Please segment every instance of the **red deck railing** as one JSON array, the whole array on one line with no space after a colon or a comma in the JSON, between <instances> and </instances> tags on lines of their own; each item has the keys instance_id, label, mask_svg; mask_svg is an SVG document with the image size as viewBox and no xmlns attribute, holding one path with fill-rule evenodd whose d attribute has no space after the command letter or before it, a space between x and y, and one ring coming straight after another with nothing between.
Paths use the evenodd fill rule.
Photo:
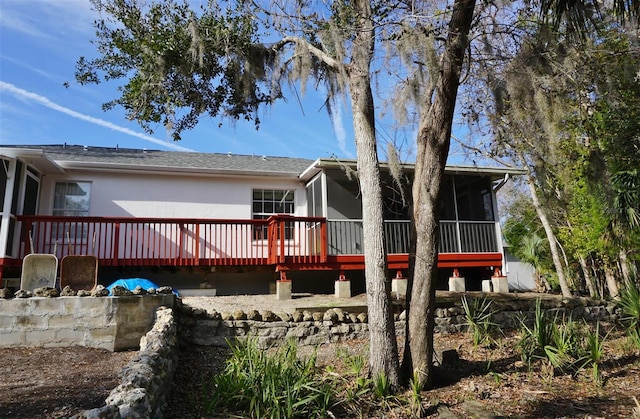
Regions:
<instances>
[{"instance_id":1,"label":"red deck railing","mask_svg":"<svg viewBox=\"0 0 640 419\"><path fill-rule=\"evenodd\" d=\"M326 219L310 217L275 216L265 220L171 219L116 217L19 216L21 232L19 259L32 252L54 254L59 258L69 255L95 255L102 266L242 266L293 263L297 264L320 263L326 261Z\"/></svg>"},{"instance_id":2,"label":"red deck railing","mask_svg":"<svg viewBox=\"0 0 640 419\"><path fill-rule=\"evenodd\" d=\"M364 233L360 220L329 220L319 217L300 217L280 215L264 220L239 219L235 220L171 218L95 217L37 216L18 216L21 234L17 259L0 260L0 267L21 261L30 252L54 254L60 259L67 255L95 255L101 266L179 267L184 266L249 266L272 265L278 270L358 270L364 268L364 261L362 237ZM438 267L443 268L500 266L503 256L497 246L495 222L454 222L444 221L440 225L441 239ZM388 222L385 226L387 234L388 269L406 269L408 265L408 222ZM466 231L474 232L471 237Z\"/></svg>"}]
</instances>

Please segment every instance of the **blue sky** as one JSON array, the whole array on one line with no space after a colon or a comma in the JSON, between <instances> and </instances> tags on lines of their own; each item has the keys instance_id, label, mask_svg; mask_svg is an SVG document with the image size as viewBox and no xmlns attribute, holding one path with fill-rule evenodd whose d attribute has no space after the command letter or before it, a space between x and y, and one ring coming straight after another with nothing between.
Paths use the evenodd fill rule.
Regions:
<instances>
[{"instance_id":1,"label":"blue sky","mask_svg":"<svg viewBox=\"0 0 640 419\"><path fill-rule=\"evenodd\" d=\"M126 120L121 108L105 112L101 110L101 104L117 97L117 83L81 86L74 81L75 63L80 56L95 57L96 53L90 41L94 38L93 20L97 17L88 0L0 0L0 144L72 144L93 146L120 147L265 155L311 158L337 156L343 158L355 158L355 153L350 116L345 110L346 104L336 111L332 120L322 106L322 95L308 89L300 104L293 94L287 103L280 103L261 112L261 128L257 131L252 123L238 121L233 125L226 121L218 128L218 120L203 119L195 130L183 133L181 142L172 142L162 128L157 129L153 136L147 134L134 122ZM69 89L62 85L69 81Z\"/></svg>"}]
</instances>

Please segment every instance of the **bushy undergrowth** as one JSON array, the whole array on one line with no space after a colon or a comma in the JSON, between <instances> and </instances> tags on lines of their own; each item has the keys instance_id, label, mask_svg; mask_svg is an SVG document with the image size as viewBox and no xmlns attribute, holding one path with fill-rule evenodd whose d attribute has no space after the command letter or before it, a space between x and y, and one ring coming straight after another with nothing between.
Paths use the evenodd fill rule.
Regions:
<instances>
[{"instance_id":1,"label":"bushy undergrowth","mask_svg":"<svg viewBox=\"0 0 640 419\"><path fill-rule=\"evenodd\" d=\"M206 410L211 413L242 413L251 417L263 418L323 417L335 399L334 390L329 382L317 374L315 354L307 358L300 358L297 354L297 345L292 341L270 353L258 347L256 339L247 339L246 341L231 343L232 355L227 361L225 371L213 378L212 387L209 393L210 397L206 405Z\"/></svg>"},{"instance_id":2,"label":"bushy undergrowth","mask_svg":"<svg viewBox=\"0 0 640 419\"><path fill-rule=\"evenodd\" d=\"M465 324L472 337L474 346L493 343L493 334L497 329L497 325L492 322L493 313L491 310L491 301L485 298L481 300L476 298L472 299L471 304L464 295L461 302L465 315Z\"/></svg>"},{"instance_id":3,"label":"bushy undergrowth","mask_svg":"<svg viewBox=\"0 0 640 419\"><path fill-rule=\"evenodd\" d=\"M398 396L384 375L369 377L366 355L349 353L345 350L336 352L336 362L342 366L338 371L332 364L322 369L317 367L315 353L306 357L299 357L295 341L291 340L284 346L267 350L259 348L255 337L231 343L232 355L227 361L225 371L213 378L206 397L205 412L230 417L280 418L337 417L366 416L365 412L404 412L410 417L418 417L426 412L417 375L410 380L408 390ZM594 326L584 321L577 322L566 316L542 309L541 300L537 300L534 317L528 321L520 319L519 339L515 348L530 370L539 367L544 376L550 379L557 374L576 374L590 367L593 383L604 385L600 369L605 357L605 344L609 334L602 331L599 322ZM496 333L499 329L492 321L491 302L477 299L470 302L463 298L462 302L468 327L475 347L482 344L498 345L505 344ZM623 288L618 303L624 313L623 323L634 344L640 347L640 291L637 286Z\"/></svg>"},{"instance_id":4,"label":"bushy undergrowth","mask_svg":"<svg viewBox=\"0 0 640 419\"><path fill-rule=\"evenodd\" d=\"M331 364L323 369L317 368L315 355L306 358L298 356L296 342L290 339L285 346L268 350L259 349L256 338L238 341L231 343L232 353L227 361L225 370L214 378L207 390L205 412L223 417L283 418L336 417L357 417L368 411L378 412L399 409L411 416L423 411L419 385L414 384L410 396L395 395L387 378L383 375L370 378L365 355L340 351L336 352L336 360L344 366L339 374Z\"/></svg>"},{"instance_id":5,"label":"bushy undergrowth","mask_svg":"<svg viewBox=\"0 0 640 419\"><path fill-rule=\"evenodd\" d=\"M520 320L521 327L520 332L521 336L518 346L523 361L527 362L530 369L536 361L542 362L544 367L548 367L551 373L576 373L588 366L592 367L592 374L594 382L601 383L600 369L599 368L604 356L604 343L608 335L601 336L599 322L594 329L585 322L577 322L568 317L550 314L541 308L541 301L537 300L533 323L529 326L525 320Z\"/></svg>"},{"instance_id":6,"label":"bushy undergrowth","mask_svg":"<svg viewBox=\"0 0 640 419\"><path fill-rule=\"evenodd\" d=\"M640 289L637 283L629 280L621 289L619 294L618 305L621 309L623 313L622 322L626 328L627 334L635 347L640 349Z\"/></svg>"}]
</instances>

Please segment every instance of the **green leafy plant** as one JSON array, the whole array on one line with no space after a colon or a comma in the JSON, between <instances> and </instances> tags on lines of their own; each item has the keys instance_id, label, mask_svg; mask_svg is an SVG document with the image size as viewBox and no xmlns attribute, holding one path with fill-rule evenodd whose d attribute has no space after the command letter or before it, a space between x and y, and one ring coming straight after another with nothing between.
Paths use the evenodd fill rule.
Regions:
<instances>
[{"instance_id":1,"label":"green leafy plant","mask_svg":"<svg viewBox=\"0 0 640 419\"><path fill-rule=\"evenodd\" d=\"M541 360L543 369L552 375L555 371L564 372L575 372L583 368L586 364L584 337L584 333L580 325L570 318L559 320L558 315L551 317L542 309L540 300L538 300L532 326L528 326L524 320L520 319L522 336L518 344L523 361L527 362L530 368L534 361Z\"/></svg>"},{"instance_id":2,"label":"green leafy plant","mask_svg":"<svg viewBox=\"0 0 640 419\"><path fill-rule=\"evenodd\" d=\"M331 382L322 379L316 370L316 359L315 354L305 359L300 359L297 354L297 344L293 341L271 353L258 347L256 339L250 338L243 342L235 342L231 344L232 356L227 362L225 371L213 379L210 395L205 407L208 412L217 412L238 413L258 418L283 418L321 416L325 414L334 401L334 390Z\"/></svg>"},{"instance_id":3,"label":"green leafy plant","mask_svg":"<svg viewBox=\"0 0 640 419\"><path fill-rule=\"evenodd\" d=\"M373 381L373 394L376 398L384 400L385 399L392 394L391 390L391 385L388 379L384 373L381 373L377 375Z\"/></svg>"},{"instance_id":4,"label":"green leafy plant","mask_svg":"<svg viewBox=\"0 0 640 419\"><path fill-rule=\"evenodd\" d=\"M419 371L415 370L413 376L413 377L410 381L411 393L410 400L411 412L413 417L422 417L425 411L424 407L422 403L422 396L421 392L422 388L420 382Z\"/></svg>"},{"instance_id":5,"label":"green leafy plant","mask_svg":"<svg viewBox=\"0 0 640 419\"><path fill-rule=\"evenodd\" d=\"M585 343L585 364L591 364L592 372L592 377L595 383L602 386L602 378L600 369L600 365L604 357L604 344L608 336L608 332L604 337L600 337L600 325L598 321L595 330L589 330L586 336Z\"/></svg>"},{"instance_id":6,"label":"green leafy plant","mask_svg":"<svg viewBox=\"0 0 640 419\"><path fill-rule=\"evenodd\" d=\"M640 289L636 283L629 280L620 290L617 303L623 313L622 321L626 328L627 334L633 344L638 348L640 348Z\"/></svg>"},{"instance_id":7,"label":"green leafy plant","mask_svg":"<svg viewBox=\"0 0 640 419\"><path fill-rule=\"evenodd\" d=\"M492 332L497 325L491 321L493 313L491 310L491 301L485 298L481 299L473 299L472 303L470 304L465 295L462 298L462 304L465 315L465 324L472 335L474 346L477 346L484 343L490 343L493 341L492 336Z\"/></svg>"},{"instance_id":8,"label":"green leafy plant","mask_svg":"<svg viewBox=\"0 0 640 419\"><path fill-rule=\"evenodd\" d=\"M522 360L530 365L533 360L544 357L544 348L552 344L553 340L553 329L554 323L549 320L546 312L542 310L540 298L536 302L535 313L532 326L528 326L526 320L519 318L521 338L517 345L521 352Z\"/></svg>"}]
</instances>

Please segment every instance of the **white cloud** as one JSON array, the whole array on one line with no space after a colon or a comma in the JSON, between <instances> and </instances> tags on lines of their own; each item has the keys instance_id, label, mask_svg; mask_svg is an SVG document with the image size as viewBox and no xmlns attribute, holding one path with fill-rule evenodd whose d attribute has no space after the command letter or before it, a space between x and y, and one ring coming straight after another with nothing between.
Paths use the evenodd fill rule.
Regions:
<instances>
[{"instance_id":1,"label":"white cloud","mask_svg":"<svg viewBox=\"0 0 640 419\"><path fill-rule=\"evenodd\" d=\"M347 137L343 122L342 115L342 106L337 100L331 108L332 117L331 119L333 126L334 133L338 142L338 145L341 151L346 157L350 158L354 158L353 154L350 151L347 146Z\"/></svg>"},{"instance_id":2,"label":"white cloud","mask_svg":"<svg viewBox=\"0 0 640 419\"><path fill-rule=\"evenodd\" d=\"M22 0L1 0L0 5L0 25L3 30L16 31L33 37L44 38L54 38L69 32L92 33L92 23L98 15L92 10L89 0L59 0L55 1L37 0L26 1Z\"/></svg>"},{"instance_id":3,"label":"white cloud","mask_svg":"<svg viewBox=\"0 0 640 419\"><path fill-rule=\"evenodd\" d=\"M81 120L119 132L172 149L180 151L194 151L190 149L173 143L161 140L112 123L108 121L77 112L73 110L60 105L43 96L20 88L12 84L0 81L0 90L11 94L18 99L37 103L55 111L65 114L77 119Z\"/></svg>"}]
</instances>

